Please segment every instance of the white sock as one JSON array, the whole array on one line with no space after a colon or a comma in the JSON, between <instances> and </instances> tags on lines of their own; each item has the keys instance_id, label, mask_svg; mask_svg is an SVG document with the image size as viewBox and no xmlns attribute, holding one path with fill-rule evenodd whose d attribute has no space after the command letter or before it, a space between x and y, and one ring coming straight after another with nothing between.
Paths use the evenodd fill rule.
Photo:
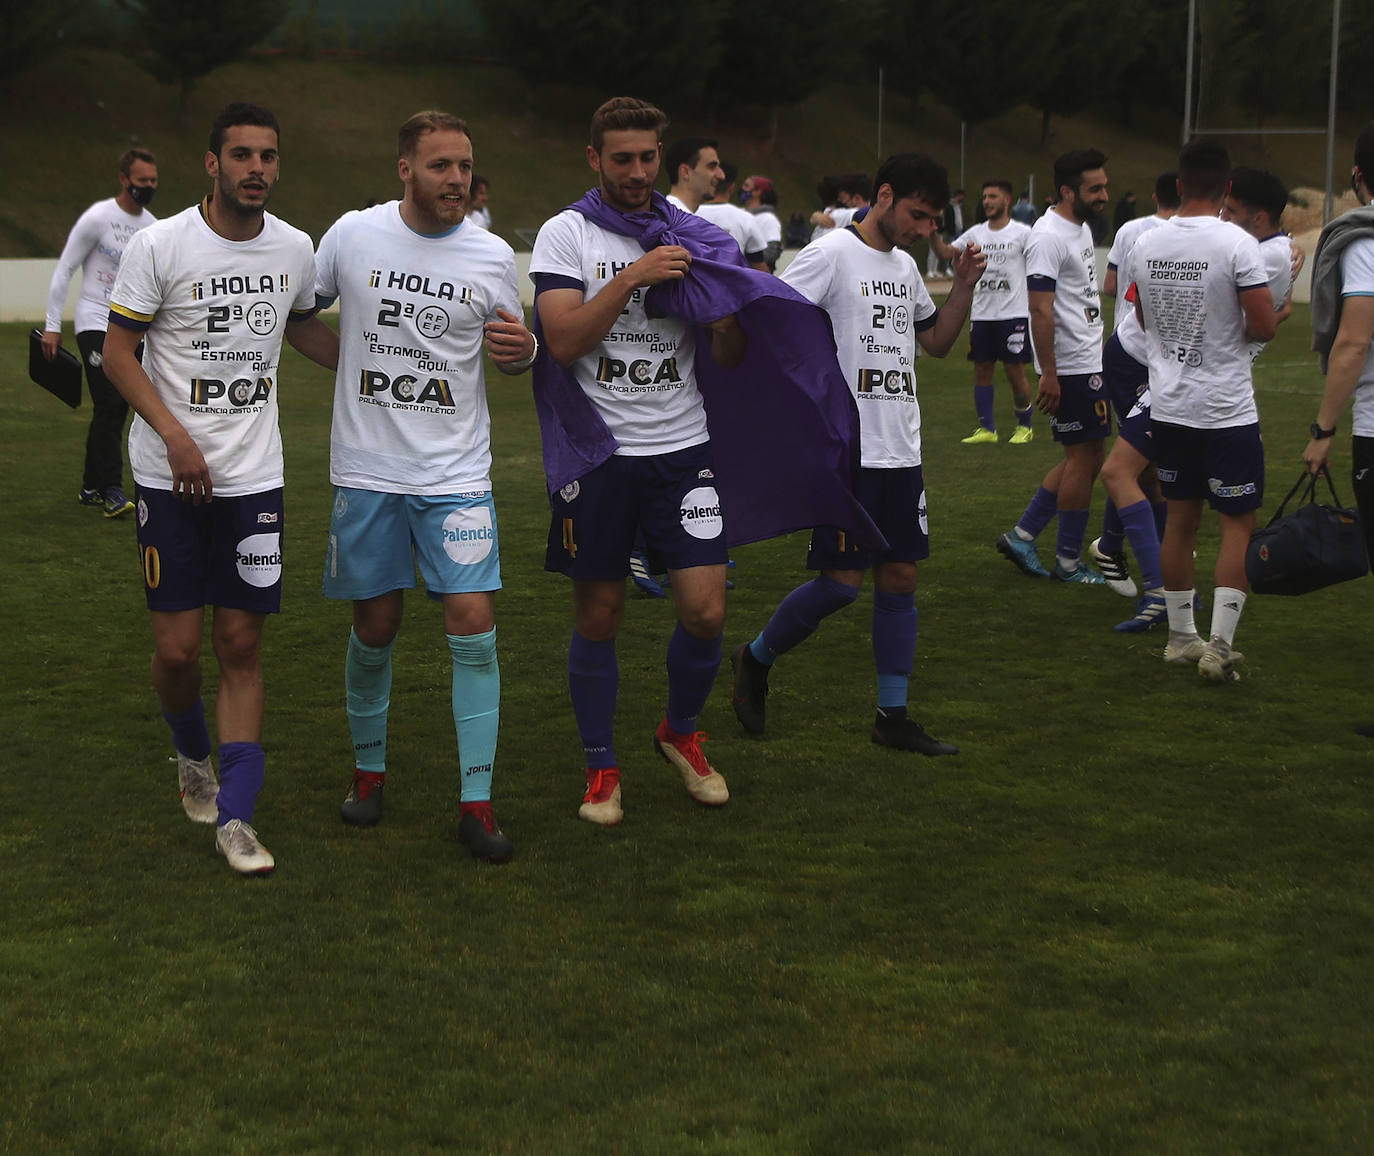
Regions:
<instances>
[{"instance_id":1,"label":"white sock","mask_svg":"<svg viewBox=\"0 0 1374 1156\"><path fill-rule=\"evenodd\" d=\"M1238 589L1218 587L1214 592L1211 635L1223 639L1228 645L1232 643L1247 597L1247 593Z\"/></svg>"},{"instance_id":2,"label":"white sock","mask_svg":"<svg viewBox=\"0 0 1374 1156\"><path fill-rule=\"evenodd\" d=\"M1166 603L1170 630L1171 634L1196 635L1197 631L1194 616L1194 605L1195 589L1190 589L1181 591L1165 589L1163 593Z\"/></svg>"},{"instance_id":3,"label":"white sock","mask_svg":"<svg viewBox=\"0 0 1374 1156\"><path fill-rule=\"evenodd\" d=\"M1032 542L1036 539L1018 525L1013 527L1013 531L1017 537L1026 542Z\"/></svg>"}]
</instances>

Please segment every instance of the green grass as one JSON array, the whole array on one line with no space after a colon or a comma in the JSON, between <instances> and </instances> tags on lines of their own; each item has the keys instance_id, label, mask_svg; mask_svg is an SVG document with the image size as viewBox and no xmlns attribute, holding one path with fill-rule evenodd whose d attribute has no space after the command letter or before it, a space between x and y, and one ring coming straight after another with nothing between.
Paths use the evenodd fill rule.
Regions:
<instances>
[{"instance_id":1,"label":"green grass","mask_svg":"<svg viewBox=\"0 0 1374 1156\"><path fill-rule=\"evenodd\" d=\"M648 742L662 709L669 605L632 598L621 643L620 749L628 819L613 831L579 823L580 755L562 670L571 609L566 582L541 571L546 512L528 382L490 374L504 583L498 609L504 696L496 808L519 853L508 868L477 867L455 839L457 782L439 611L414 595L396 651L387 820L372 832L345 828L336 817L352 761L341 692L348 609L318 595L327 520L328 377L288 351L282 395L288 474L288 571L284 612L266 630L268 778L256 821L280 868L266 881L235 878L177 805L168 738L147 679L149 640L130 522L109 523L74 502L85 423L24 380L24 326L0 331L7 645L0 654L6 747L0 778L0 1014L5 1148L15 1151L925 1152L1323 1152L1367 1150L1374 1135L1371 964L1374 750L1349 727L1370 717L1367 583L1348 584L1299 599L1252 598L1237 639L1248 657L1241 684L1217 688L1158 659L1163 639L1113 634L1129 603L1109 592L1028 581L991 550L1055 455L1043 423L1030 447L957 445L974 421L963 354L919 363L934 552L920 579L921 637L912 693L919 717L963 754L934 762L877 749L866 740L874 693L866 596L776 668L767 738L748 741L732 719L724 675L701 722L734 798L720 813L695 808ZM1296 471L1320 385L1300 308L1258 366L1272 505ZM802 575L803 535L737 550L726 647L748 638ZM1215 527L1200 543L1199 573L1211 570Z\"/></svg>"}]
</instances>

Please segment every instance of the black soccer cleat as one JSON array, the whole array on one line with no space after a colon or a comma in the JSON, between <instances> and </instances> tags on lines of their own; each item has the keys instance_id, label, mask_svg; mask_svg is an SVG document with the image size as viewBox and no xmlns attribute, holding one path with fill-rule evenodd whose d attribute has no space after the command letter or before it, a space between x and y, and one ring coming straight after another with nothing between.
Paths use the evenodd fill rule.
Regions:
<instances>
[{"instance_id":1,"label":"black soccer cleat","mask_svg":"<svg viewBox=\"0 0 1374 1156\"><path fill-rule=\"evenodd\" d=\"M467 847L474 858L490 863L504 863L510 861L514 854L514 847L510 840L502 833L489 803L463 805L458 831L459 840Z\"/></svg>"},{"instance_id":2,"label":"black soccer cleat","mask_svg":"<svg viewBox=\"0 0 1374 1156\"><path fill-rule=\"evenodd\" d=\"M731 659L734 675L732 693L732 705L738 720L747 733L757 736L764 734L766 718L766 699L768 692L768 679L770 667L756 660L747 643L734 652Z\"/></svg>"},{"instance_id":3,"label":"black soccer cleat","mask_svg":"<svg viewBox=\"0 0 1374 1156\"><path fill-rule=\"evenodd\" d=\"M905 710L884 712L880 709L877 714L870 739L876 744L894 749L914 752L930 757L955 755L959 753L958 747L930 736L920 724L907 717Z\"/></svg>"}]
</instances>

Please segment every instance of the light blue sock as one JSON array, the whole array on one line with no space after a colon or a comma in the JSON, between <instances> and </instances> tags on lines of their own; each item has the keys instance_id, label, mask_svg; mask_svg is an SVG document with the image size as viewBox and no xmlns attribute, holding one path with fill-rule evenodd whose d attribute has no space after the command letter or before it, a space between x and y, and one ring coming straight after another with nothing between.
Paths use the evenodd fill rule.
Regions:
<instances>
[{"instance_id":1,"label":"light blue sock","mask_svg":"<svg viewBox=\"0 0 1374 1156\"><path fill-rule=\"evenodd\" d=\"M379 774L385 773L388 710L392 678L391 656L395 640L382 647L366 646L351 630L345 665L345 677L348 719L355 752L355 764L358 769Z\"/></svg>"},{"instance_id":2,"label":"light blue sock","mask_svg":"<svg viewBox=\"0 0 1374 1156\"><path fill-rule=\"evenodd\" d=\"M467 636L446 635L453 660L452 705L462 770L460 803L490 801L493 767L499 727L500 677L496 646L496 631L494 626L489 632Z\"/></svg>"}]
</instances>

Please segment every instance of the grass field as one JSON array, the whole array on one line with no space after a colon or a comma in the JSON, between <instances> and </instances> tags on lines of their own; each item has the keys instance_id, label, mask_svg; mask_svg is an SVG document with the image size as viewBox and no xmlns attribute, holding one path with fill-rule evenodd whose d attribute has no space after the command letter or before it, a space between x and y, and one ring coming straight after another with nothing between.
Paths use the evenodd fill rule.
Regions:
<instances>
[{"instance_id":1,"label":"grass field","mask_svg":"<svg viewBox=\"0 0 1374 1156\"><path fill-rule=\"evenodd\" d=\"M504 869L476 866L459 844L448 658L437 608L414 595L396 651L386 822L371 832L343 827L336 815L352 766L341 680L349 611L318 594L328 514L329 380L289 351L281 376L289 502L286 599L266 633L268 778L256 824L280 866L267 880L236 878L214 852L212 834L181 816L168 738L147 679L148 640L132 527L75 505L87 411L72 414L24 379L25 326L0 327L6 612L0 676L7 753L0 765L2 1147L12 1152L317 1151L652 1153L1356 1152L1373 1148L1374 748L1350 726L1369 719L1369 585L1356 582L1298 599L1252 598L1240 629L1244 681L1220 688L1159 660L1162 637L1113 634L1130 605L1111 592L1028 581L992 550L1055 455L1044 424L1029 447L958 445L974 422L963 354L919 364L934 554L922 572L915 714L963 753L933 762L878 749L866 739L874 699L867 596L776 667L767 738L748 741L732 718L724 674L701 721L733 799L720 813L695 808L648 742L663 707L668 604L635 597L626 613L618 732L627 821L611 831L575 819L583 778L563 671L571 602L564 581L541 571L546 511L529 383L490 375L505 588L497 604L505 703L494 799L518 857ZM1257 367L1273 504L1295 475L1320 386L1300 308ZM749 638L802 573L803 535L737 550L726 648ZM1211 571L1215 526L1200 542L1199 572ZM1349 468L1344 432L1337 443L1338 481Z\"/></svg>"}]
</instances>

